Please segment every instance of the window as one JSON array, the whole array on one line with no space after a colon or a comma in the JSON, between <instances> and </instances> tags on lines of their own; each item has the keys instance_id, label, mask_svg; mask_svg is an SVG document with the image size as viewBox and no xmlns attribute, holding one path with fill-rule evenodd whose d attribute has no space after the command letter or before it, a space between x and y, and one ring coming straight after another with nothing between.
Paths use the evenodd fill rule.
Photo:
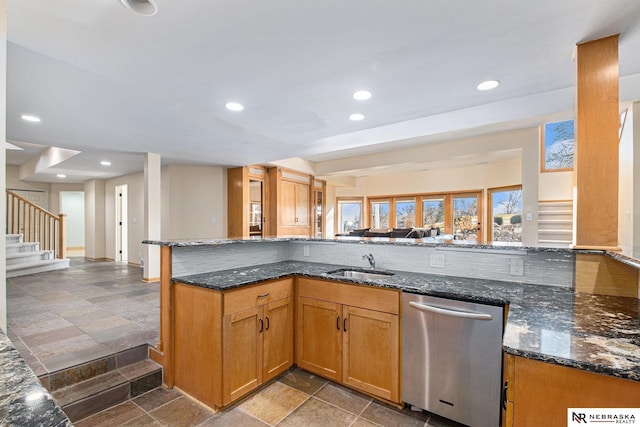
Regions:
<instances>
[{"instance_id":1,"label":"window","mask_svg":"<svg viewBox=\"0 0 640 427\"><path fill-rule=\"evenodd\" d=\"M489 238L494 241L503 242L522 242L522 186L515 186L513 187L506 187L489 189L489 215L491 227Z\"/></svg>"},{"instance_id":2,"label":"window","mask_svg":"<svg viewBox=\"0 0 640 427\"><path fill-rule=\"evenodd\" d=\"M423 197L422 202L422 228L440 228L441 233L445 233L445 201L444 196L440 197Z\"/></svg>"},{"instance_id":3,"label":"window","mask_svg":"<svg viewBox=\"0 0 640 427\"><path fill-rule=\"evenodd\" d=\"M395 212L396 216L395 227L398 228L410 228L416 226L416 205L415 198L410 198L406 199L395 199Z\"/></svg>"},{"instance_id":4,"label":"window","mask_svg":"<svg viewBox=\"0 0 640 427\"><path fill-rule=\"evenodd\" d=\"M390 222L390 199L385 199L383 200L372 200L370 204L371 212L371 229L388 229Z\"/></svg>"},{"instance_id":5,"label":"window","mask_svg":"<svg viewBox=\"0 0 640 427\"><path fill-rule=\"evenodd\" d=\"M453 230L454 238L466 240L479 240L480 232L480 226L478 214L479 208L479 194L463 194L453 195L452 201L453 219Z\"/></svg>"},{"instance_id":6,"label":"window","mask_svg":"<svg viewBox=\"0 0 640 427\"><path fill-rule=\"evenodd\" d=\"M559 122L547 123L543 126L541 148L542 153L541 158L541 172L546 172L567 170L571 170L574 165L574 120L568 120Z\"/></svg>"},{"instance_id":7,"label":"window","mask_svg":"<svg viewBox=\"0 0 640 427\"><path fill-rule=\"evenodd\" d=\"M336 222L337 233L347 233L355 229L363 228L362 223L362 199L338 199L337 202L338 210L337 208L338 215L337 224Z\"/></svg>"}]
</instances>

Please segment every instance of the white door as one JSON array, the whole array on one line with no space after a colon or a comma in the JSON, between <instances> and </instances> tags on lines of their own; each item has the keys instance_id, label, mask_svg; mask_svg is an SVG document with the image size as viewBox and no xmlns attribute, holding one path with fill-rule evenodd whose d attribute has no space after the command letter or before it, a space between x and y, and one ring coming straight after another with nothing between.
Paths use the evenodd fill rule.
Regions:
<instances>
[{"instance_id":1,"label":"white door","mask_svg":"<svg viewBox=\"0 0 640 427\"><path fill-rule=\"evenodd\" d=\"M127 192L127 185L122 185L120 186L116 186L115 190L116 210L116 256L115 258L117 261L128 262L128 233L127 224L128 220L127 215L127 203L128 199Z\"/></svg>"}]
</instances>

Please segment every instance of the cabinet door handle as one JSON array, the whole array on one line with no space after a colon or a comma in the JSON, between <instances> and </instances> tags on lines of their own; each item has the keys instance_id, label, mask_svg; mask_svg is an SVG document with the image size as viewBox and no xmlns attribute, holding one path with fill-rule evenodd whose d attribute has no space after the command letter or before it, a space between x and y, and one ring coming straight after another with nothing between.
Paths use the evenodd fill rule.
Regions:
<instances>
[{"instance_id":1,"label":"cabinet door handle","mask_svg":"<svg viewBox=\"0 0 640 427\"><path fill-rule=\"evenodd\" d=\"M343 328L344 332L347 332L347 320L346 316L343 320Z\"/></svg>"},{"instance_id":2,"label":"cabinet door handle","mask_svg":"<svg viewBox=\"0 0 640 427\"><path fill-rule=\"evenodd\" d=\"M259 325L259 333L262 333L263 332L264 324L263 320L261 317L259 320L260 327Z\"/></svg>"},{"instance_id":3,"label":"cabinet door handle","mask_svg":"<svg viewBox=\"0 0 640 427\"><path fill-rule=\"evenodd\" d=\"M502 406L504 410L507 410L507 397L508 385L508 381L505 381L502 392Z\"/></svg>"},{"instance_id":4,"label":"cabinet door handle","mask_svg":"<svg viewBox=\"0 0 640 427\"><path fill-rule=\"evenodd\" d=\"M337 331L338 330L340 330L340 317L338 316L336 320Z\"/></svg>"},{"instance_id":5,"label":"cabinet door handle","mask_svg":"<svg viewBox=\"0 0 640 427\"><path fill-rule=\"evenodd\" d=\"M270 320L268 316L265 317L266 321L266 330L268 331L270 327Z\"/></svg>"}]
</instances>

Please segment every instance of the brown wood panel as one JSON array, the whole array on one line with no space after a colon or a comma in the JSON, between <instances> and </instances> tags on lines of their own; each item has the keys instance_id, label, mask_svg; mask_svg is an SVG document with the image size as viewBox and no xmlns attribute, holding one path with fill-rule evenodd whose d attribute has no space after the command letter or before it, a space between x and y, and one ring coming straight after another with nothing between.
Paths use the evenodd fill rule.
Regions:
<instances>
[{"instance_id":1,"label":"brown wood panel","mask_svg":"<svg viewBox=\"0 0 640 427\"><path fill-rule=\"evenodd\" d=\"M293 354L294 305L292 297L284 299L267 304L264 308L264 339L263 362L263 382L270 380L288 369L294 363Z\"/></svg>"},{"instance_id":2,"label":"brown wood panel","mask_svg":"<svg viewBox=\"0 0 640 427\"><path fill-rule=\"evenodd\" d=\"M622 379L577 369L550 364L515 356L515 375L516 379L514 394L514 425L518 427L561 426L566 425L567 419L567 408L635 408L640 407L640 382Z\"/></svg>"},{"instance_id":3,"label":"brown wood panel","mask_svg":"<svg viewBox=\"0 0 640 427\"><path fill-rule=\"evenodd\" d=\"M262 383L262 361L263 335L260 329L265 329L262 317L262 307L254 307L247 310L224 316L223 323L223 362L222 366L223 386L223 404L225 405L235 400L256 388Z\"/></svg>"},{"instance_id":4,"label":"brown wood panel","mask_svg":"<svg viewBox=\"0 0 640 427\"><path fill-rule=\"evenodd\" d=\"M280 223L281 226L296 226L296 188L297 184L289 181L282 181L280 185L280 190L278 207Z\"/></svg>"},{"instance_id":5,"label":"brown wood panel","mask_svg":"<svg viewBox=\"0 0 640 427\"><path fill-rule=\"evenodd\" d=\"M232 313L247 310L253 307L268 304L268 303L293 296L293 278L287 278L270 282L258 284L227 291L224 292L224 316Z\"/></svg>"},{"instance_id":6,"label":"brown wood panel","mask_svg":"<svg viewBox=\"0 0 640 427\"><path fill-rule=\"evenodd\" d=\"M295 184L295 221L296 225L301 226L309 226L311 223L310 216L311 218L311 211L310 207L311 203L311 188L309 185Z\"/></svg>"},{"instance_id":7,"label":"brown wood panel","mask_svg":"<svg viewBox=\"0 0 640 427\"><path fill-rule=\"evenodd\" d=\"M396 290L354 285L336 282L304 278L297 278L298 292L300 296L322 300L326 300L342 304L395 314L399 314L400 306L400 292Z\"/></svg>"},{"instance_id":8,"label":"brown wood panel","mask_svg":"<svg viewBox=\"0 0 640 427\"><path fill-rule=\"evenodd\" d=\"M577 253L575 264L575 291L580 292L602 295L609 295L638 298L639 270L633 267L617 261L604 255L598 254L583 254Z\"/></svg>"},{"instance_id":9,"label":"brown wood panel","mask_svg":"<svg viewBox=\"0 0 640 427\"><path fill-rule=\"evenodd\" d=\"M619 94L618 35L601 39L578 44L577 49L577 99L575 169L576 190L575 211L575 244L580 247L601 247L618 248L618 158Z\"/></svg>"},{"instance_id":10,"label":"brown wood panel","mask_svg":"<svg viewBox=\"0 0 640 427\"><path fill-rule=\"evenodd\" d=\"M299 297L297 304L297 342L296 361L299 367L340 383L342 376L342 308L340 304L301 297Z\"/></svg>"},{"instance_id":11,"label":"brown wood panel","mask_svg":"<svg viewBox=\"0 0 640 427\"><path fill-rule=\"evenodd\" d=\"M169 350L173 342L172 327L174 321L171 314L173 310L173 295L171 278L172 276L172 248L168 246L161 246L160 251L160 326L159 341L157 345L157 349L162 355L164 371L164 376L163 381L168 387L172 387L174 378L172 353Z\"/></svg>"},{"instance_id":12,"label":"brown wood panel","mask_svg":"<svg viewBox=\"0 0 640 427\"><path fill-rule=\"evenodd\" d=\"M399 389L399 321L398 316L349 306L344 306L343 313L346 322L343 326L344 337L343 346L343 383L393 402L400 402Z\"/></svg>"},{"instance_id":13,"label":"brown wood panel","mask_svg":"<svg viewBox=\"0 0 640 427\"><path fill-rule=\"evenodd\" d=\"M248 167L239 167L237 168L231 168L227 170L228 192L228 211L227 215L228 221L228 229L227 233L229 238L234 238L249 237L249 207L250 201Z\"/></svg>"},{"instance_id":14,"label":"brown wood panel","mask_svg":"<svg viewBox=\"0 0 640 427\"><path fill-rule=\"evenodd\" d=\"M219 370L220 356L215 351L220 348L216 341L220 339L221 301L219 292L186 284L176 283L174 287L175 302L173 332L174 330L173 353L175 385L209 406L220 405L220 380Z\"/></svg>"}]
</instances>

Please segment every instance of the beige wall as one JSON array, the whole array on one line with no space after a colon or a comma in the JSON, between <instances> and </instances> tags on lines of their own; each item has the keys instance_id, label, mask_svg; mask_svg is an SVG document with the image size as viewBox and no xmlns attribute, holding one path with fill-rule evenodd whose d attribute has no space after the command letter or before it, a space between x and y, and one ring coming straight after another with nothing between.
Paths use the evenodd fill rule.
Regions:
<instances>
[{"instance_id":1,"label":"beige wall","mask_svg":"<svg viewBox=\"0 0 640 427\"><path fill-rule=\"evenodd\" d=\"M162 168L162 239L226 238L227 222L227 198L226 169L219 167L176 165L170 165Z\"/></svg>"},{"instance_id":2,"label":"beige wall","mask_svg":"<svg viewBox=\"0 0 640 427\"><path fill-rule=\"evenodd\" d=\"M19 178L19 167L12 165L6 165L6 188L11 189L26 190L45 191L47 194L47 201L48 203L47 210L55 214L64 213L59 211L60 207L60 191L84 191L84 184L64 183L50 183L21 181Z\"/></svg>"}]
</instances>

